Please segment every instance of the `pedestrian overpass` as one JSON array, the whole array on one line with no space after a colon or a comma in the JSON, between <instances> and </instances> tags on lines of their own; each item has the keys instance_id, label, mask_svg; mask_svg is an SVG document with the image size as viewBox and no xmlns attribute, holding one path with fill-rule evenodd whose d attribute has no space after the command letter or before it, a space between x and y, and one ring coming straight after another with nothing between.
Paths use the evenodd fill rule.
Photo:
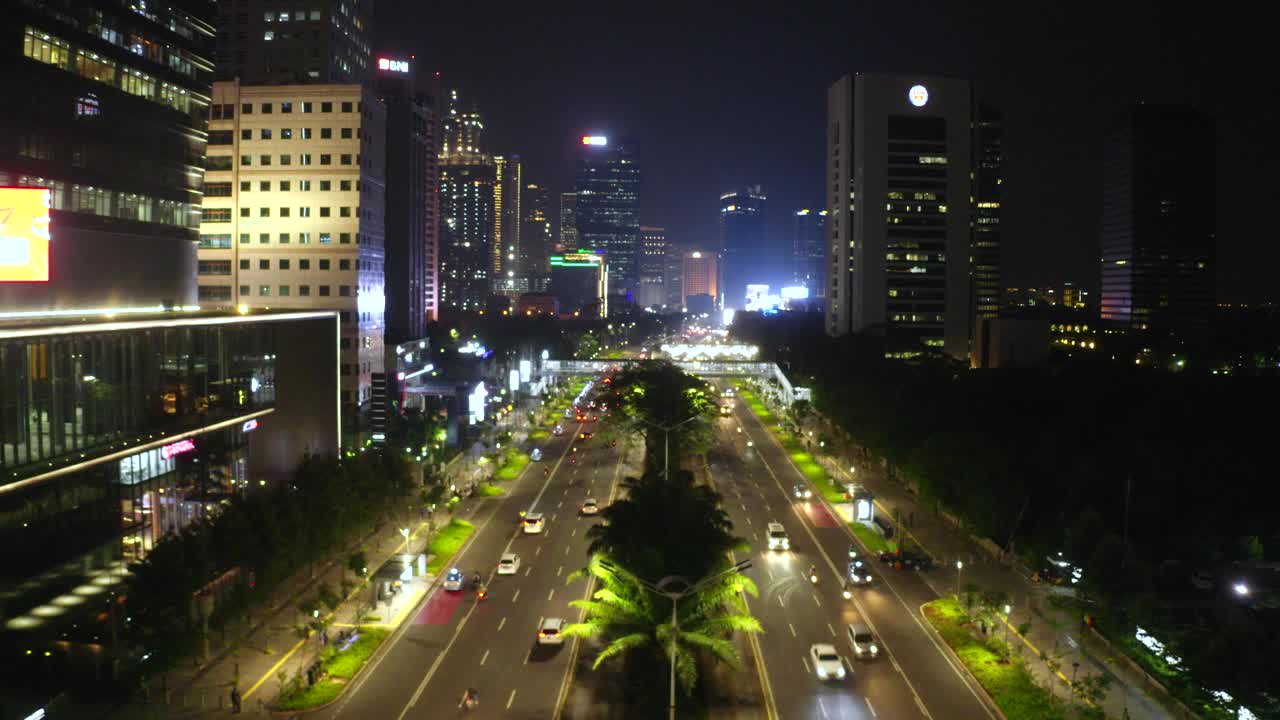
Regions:
<instances>
[{"instance_id":1,"label":"pedestrian overpass","mask_svg":"<svg viewBox=\"0 0 1280 720\"><path fill-rule=\"evenodd\" d=\"M806 388L794 388L776 363L725 360L703 361L671 361L678 367L688 373L705 377L748 377L758 379L766 390L777 394L777 399L787 406L799 399L810 399L810 391ZM597 360L562 360L550 359L543 363L543 371L572 375L593 375L605 372L614 367L637 368L656 361L635 359Z\"/></svg>"}]
</instances>

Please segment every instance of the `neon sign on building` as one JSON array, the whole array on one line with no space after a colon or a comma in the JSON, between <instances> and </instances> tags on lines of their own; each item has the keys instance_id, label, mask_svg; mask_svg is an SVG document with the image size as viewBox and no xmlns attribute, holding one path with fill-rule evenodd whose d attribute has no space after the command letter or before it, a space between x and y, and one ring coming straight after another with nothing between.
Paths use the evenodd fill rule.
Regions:
<instances>
[{"instance_id":1,"label":"neon sign on building","mask_svg":"<svg viewBox=\"0 0 1280 720\"><path fill-rule=\"evenodd\" d=\"M193 451L197 448L193 440L188 438L177 441L166 445L161 448L161 454L164 459L168 459L178 455Z\"/></svg>"}]
</instances>

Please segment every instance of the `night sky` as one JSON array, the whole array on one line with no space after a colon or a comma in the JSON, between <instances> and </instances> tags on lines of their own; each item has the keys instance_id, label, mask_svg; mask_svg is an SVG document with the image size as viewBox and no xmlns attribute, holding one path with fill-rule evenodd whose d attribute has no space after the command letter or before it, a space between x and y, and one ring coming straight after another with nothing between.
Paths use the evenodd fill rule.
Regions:
<instances>
[{"instance_id":1,"label":"night sky","mask_svg":"<svg viewBox=\"0 0 1280 720\"><path fill-rule=\"evenodd\" d=\"M575 150L583 133L634 137L642 165L642 224L667 226L670 239L695 247L717 243L718 195L738 183L763 184L779 242L790 244L790 210L823 205L826 87L845 72L938 74L965 77L1005 113L1005 286L1075 282L1097 291L1103 132L1128 106L1138 101L1191 103L1217 117L1219 138L1218 207L1219 301L1228 302L1280 301L1274 269L1280 262L1276 217L1275 59L1264 59L1266 23L1256 14L1201 5L1110 3L1025 3L698 3L695 9L667 9L667 3L502 3L377 0L377 51L416 54L418 73L441 71L445 85L474 100L485 117L490 151L522 155L525 180L547 184L556 192L572 190Z\"/></svg>"}]
</instances>

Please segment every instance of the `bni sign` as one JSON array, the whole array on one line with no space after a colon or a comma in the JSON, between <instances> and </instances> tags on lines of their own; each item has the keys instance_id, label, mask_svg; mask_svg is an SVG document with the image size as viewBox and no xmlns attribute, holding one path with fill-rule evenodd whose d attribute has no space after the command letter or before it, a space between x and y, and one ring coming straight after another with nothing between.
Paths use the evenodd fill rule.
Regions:
<instances>
[{"instance_id":1,"label":"bni sign","mask_svg":"<svg viewBox=\"0 0 1280 720\"><path fill-rule=\"evenodd\" d=\"M395 60L387 58L378 58L378 66L379 70L402 73L409 73L409 65L408 61L399 60Z\"/></svg>"}]
</instances>

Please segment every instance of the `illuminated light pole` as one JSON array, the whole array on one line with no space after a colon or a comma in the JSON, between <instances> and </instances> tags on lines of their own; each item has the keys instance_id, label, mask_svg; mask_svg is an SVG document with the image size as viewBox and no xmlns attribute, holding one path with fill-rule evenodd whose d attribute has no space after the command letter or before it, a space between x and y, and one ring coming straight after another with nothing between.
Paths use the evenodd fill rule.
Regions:
<instances>
[{"instance_id":1,"label":"illuminated light pole","mask_svg":"<svg viewBox=\"0 0 1280 720\"><path fill-rule=\"evenodd\" d=\"M957 559L956 563L957 575L956 586L957 602L960 598L961 577L963 566L963 562Z\"/></svg>"},{"instance_id":2,"label":"illuminated light pole","mask_svg":"<svg viewBox=\"0 0 1280 720\"><path fill-rule=\"evenodd\" d=\"M1247 597L1250 593L1250 589L1245 582L1236 582L1233 586L1233 590L1238 597Z\"/></svg>"}]
</instances>

